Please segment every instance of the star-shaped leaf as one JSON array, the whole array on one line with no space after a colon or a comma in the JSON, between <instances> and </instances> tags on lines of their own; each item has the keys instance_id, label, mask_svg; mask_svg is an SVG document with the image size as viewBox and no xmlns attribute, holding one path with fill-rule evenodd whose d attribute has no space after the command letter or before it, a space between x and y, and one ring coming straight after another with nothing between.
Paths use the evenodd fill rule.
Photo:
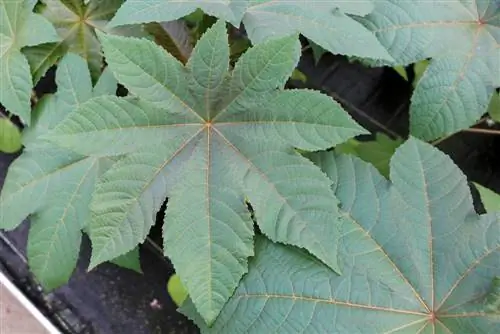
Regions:
<instances>
[{"instance_id":1,"label":"star-shaped leaf","mask_svg":"<svg viewBox=\"0 0 500 334\"><path fill-rule=\"evenodd\" d=\"M0 228L7 229L16 228L29 214L31 222L27 250L30 268L48 290L66 283L75 268L80 248L81 232L87 222L88 216L88 208L97 176L110 165L109 159L82 156L65 149L49 146L40 137L74 111L77 106L93 96L90 75L85 60L74 54L69 53L59 63L56 74L56 81L59 91L54 95L46 95L35 107L33 125L23 133L23 141L26 147L23 153L10 166L0 198ZM108 92L114 84L108 82ZM107 91L101 87L100 92ZM116 80L113 89L116 91ZM104 86L102 82L96 86Z\"/></svg>"},{"instance_id":2,"label":"star-shaped leaf","mask_svg":"<svg viewBox=\"0 0 500 334\"><path fill-rule=\"evenodd\" d=\"M343 215L342 238L338 244L332 240L332 247L338 245L344 271L339 277L305 252L275 244L262 237L256 241L256 255L249 264L249 271L211 329L206 327L186 300L184 311L197 321L204 333L461 333L498 333L500 329L500 313L492 307L498 304L498 282L496 277L500 275L500 213L476 215L466 178L450 158L430 145L412 138L397 150L391 162L391 183L382 177L373 166L353 156L324 152L312 154L311 158L334 180L333 188L340 202Z\"/></svg>"},{"instance_id":3,"label":"star-shaped leaf","mask_svg":"<svg viewBox=\"0 0 500 334\"><path fill-rule=\"evenodd\" d=\"M49 20L56 28L58 33L61 37L62 41L51 46L50 50L43 50L47 54L51 54L60 49L62 44L71 52L78 54L87 61L94 83L100 75L103 65L103 58L100 45L95 32L96 29L101 30L114 15L116 11L124 1L122 0L92 0L88 1L80 0L42 0L43 5L40 10L41 14ZM136 30L132 33L139 34ZM140 30L139 26L134 29Z\"/></svg>"},{"instance_id":4,"label":"star-shaped leaf","mask_svg":"<svg viewBox=\"0 0 500 334\"><path fill-rule=\"evenodd\" d=\"M362 21L376 33L382 43L388 50L397 63L403 65L429 58L434 58L418 84L412 98L411 109L411 134L426 140L431 140L471 126L486 112L494 88L500 86L500 0L455 0L451 1L429 0L402 1L397 0L375 0L375 10Z\"/></svg>"},{"instance_id":5,"label":"star-shaped leaf","mask_svg":"<svg viewBox=\"0 0 500 334\"><path fill-rule=\"evenodd\" d=\"M33 84L28 61L21 52L21 48L29 46L57 41L59 39L54 29L50 23L41 16L32 12L34 4L30 1L24 0L0 0L0 103L10 112L20 117L25 124L30 124L30 103L31 91Z\"/></svg>"},{"instance_id":6,"label":"star-shaped leaf","mask_svg":"<svg viewBox=\"0 0 500 334\"><path fill-rule=\"evenodd\" d=\"M300 58L300 44L296 35L261 43L241 56L233 71L229 71L229 47L225 24L220 20L198 42L186 66L149 40L100 35L106 60L118 81L126 86L139 100L104 97L94 99L84 104L47 135L48 140L79 153L95 156L127 155L101 177L91 204L92 215L89 230L93 245L91 267L127 252L144 240L166 196L170 198L164 225L165 250L201 313L208 323L213 321L247 269L247 258L253 254L253 224L246 202L251 202L260 229L273 240L305 248L337 271L336 249L322 236L338 234L338 212L328 178L312 163L298 154L294 149L315 150L329 148L365 131L351 119L338 103L318 92L306 90L282 90Z\"/></svg>"},{"instance_id":7,"label":"star-shaped leaf","mask_svg":"<svg viewBox=\"0 0 500 334\"><path fill-rule=\"evenodd\" d=\"M333 0L327 1L252 0L215 1L211 0L193 1L159 0L145 2L129 0L124 3L110 23L111 27L125 24L174 20L194 12L198 7L209 14L223 19L231 23L235 26L239 26L242 21L249 36L253 43L261 43L271 38L285 37L295 33L300 33L324 48L334 53L377 59L392 60L386 49L380 44L375 35L354 19L349 14L363 16L371 12L373 5L372 1L367 0L351 2Z\"/></svg>"}]
</instances>

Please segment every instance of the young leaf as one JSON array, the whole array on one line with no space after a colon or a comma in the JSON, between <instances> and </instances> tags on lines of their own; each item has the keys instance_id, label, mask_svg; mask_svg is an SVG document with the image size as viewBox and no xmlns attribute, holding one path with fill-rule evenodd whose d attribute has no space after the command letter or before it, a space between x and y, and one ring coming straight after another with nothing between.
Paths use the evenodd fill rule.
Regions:
<instances>
[{"instance_id":1,"label":"young leaf","mask_svg":"<svg viewBox=\"0 0 500 334\"><path fill-rule=\"evenodd\" d=\"M20 129L7 118L0 118L0 152L10 153L14 153L18 151L22 148L21 137Z\"/></svg>"},{"instance_id":2,"label":"young leaf","mask_svg":"<svg viewBox=\"0 0 500 334\"><path fill-rule=\"evenodd\" d=\"M348 154L352 154L373 165L384 177L389 178L389 166L390 160L396 150L403 142L402 138L393 139L382 133L377 133L375 136L375 140L369 141L358 141L353 139L337 147L337 151Z\"/></svg>"},{"instance_id":3,"label":"young leaf","mask_svg":"<svg viewBox=\"0 0 500 334\"><path fill-rule=\"evenodd\" d=\"M88 1L80 0L69 1L59 0L41 0L44 5L41 10L41 14L49 20L56 28L58 33L61 37L62 41L54 46L54 48L60 48L61 43L71 52L78 54L87 61L93 81L94 83L100 75L103 65L103 59L101 51L101 47L95 33L95 29L102 29L105 24L111 19L116 11L124 1L122 0L92 0ZM54 52L48 50L47 53Z\"/></svg>"},{"instance_id":4,"label":"young leaf","mask_svg":"<svg viewBox=\"0 0 500 334\"><path fill-rule=\"evenodd\" d=\"M271 38L285 37L296 33L300 33L333 53L377 59L392 60L386 49L380 44L375 35L358 22L349 16L349 14L365 16L373 9L372 1L359 1L354 4L344 1L295 1L281 0L199 1L193 2L185 1L159 0L144 2L127 0L110 23L110 27L133 23L168 21L174 20L191 13L200 8L209 14L223 19L238 27L243 20L246 30L253 43L261 43Z\"/></svg>"},{"instance_id":5,"label":"young leaf","mask_svg":"<svg viewBox=\"0 0 500 334\"><path fill-rule=\"evenodd\" d=\"M419 0L411 1L389 0L375 1L375 10L362 21L376 33L383 45L387 48L397 64L404 65L428 58L433 58L417 86L412 98L410 119L411 134L426 140L432 140L471 126L486 112L494 87L500 87L500 1L479 0L475 1L437 1Z\"/></svg>"},{"instance_id":6,"label":"young leaf","mask_svg":"<svg viewBox=\"0 0 500 334\"><path fill-rule=\"evenodd\" d=\"M157 23L150 23L146 25L146 31L147 31L154 36L156 43L160 45L167 51L184 64L188 61L188 59L192 52L193 48L191 43L190 32L185 22L181 20L174 20L176 21Z\"/></svg>"},{"instance_id":7,"label":"young leaf","mask_svg":"<svg viewBox=\"0 0 500 334\"><path fill-rule=\"evenodd\" d=\"M165 197L169 195L169 206L165 217L164 234L165 250L205 320L209 323L213 321L246 270L248 256L253 255L253 223L244 201L247 197L253 207L261 230L273 240L303 247L338 271L335 248L331 248L332 238L324 239L324 235L337 234L339 216L328 180L320 170L293 150L319 150L331 147L365 131L332 99L315 91L303 90L282 90L300 57L300 45L297 36L274 39L250 49L240 58L233 71L229 73L229 48L225 22L219 21L199 40L186 66L149 40L100 35L107 62L118 80L142 100L111 98L97 98L84 104L45 137L57 144L83 154L98 156L129 154L101 177L91 205L92 217L89 229L93 245L91 267L124 253L144 240Z\"/></svg>"},{"instance_id":8,"label":"young leaf","mask_svg":"<svg viewBox=\"0 0 500 334\"><path fill-rule=\"evenodd\" d=\"M137 247L131 251L112 260L111 259L111 263L126 269L129 269L138 273L142 273L142 271L140 263L140 257L139 248Z\"/></svg>"},{"instance_id":9,"label":"young leaf","mask_svg":"<svg viewBox=\"0 0 500 334\"><path fill-rule=\"evenodd\" d=\"M177 306L181 306L184 302L188 296L188 294L180 279L178 275L175 274L170 277L168 282L167 285L167 289L170 296Z\"/></svg>"},{"instance_id":10,"label":"young leaf","mask_svg":"<svg viewBox=\"0 0 500 334\"><path fill-rule=\"evenodd\" d=\"M494 93L494 94L491 99L488 109L488 113L491 118L495 121L500 123L500 93Z\"/></svg>"},{"instance_id":11,"label":"young leaf","mask_svg":"<svg viewBox=\"0 0 500 334\"><path fill-rule=\"evenodd\" d=\"M54 42L59 39L52 25L41 16L32 12L33 5L30 1L24 0L0 0L0 103L10 112L20 117L24 123L30 125L30 103L31 91L33 84L28 62L24 55L20 52L21 48L44 43Z\"/></svg>"},{"instance_id":12,"label":"young leaf","mask_svg":"<svg viewBox=\"0 0 500 334\"><path fill-rule=\"evenodd\" d=\"M54 95L46 95L35 108L33 124L22 136L26 148L22 155L10 166L0 198L0 228L11 229L19 225L26 216L31 215L31 227L29 232L27 250L30 268L47 289L53 289L67 282L75 267L80 248L81 232L88 219L88 208L97 176L111 164L109 160L96 157L86 157L61 148L47 146L40 137L73 112L77 105L92 97L90 77L86 62L78 56L70 53L61 60L56 73L56 80L59 91Z\"/></svg>"},{"instance_id":13,"label":"young leaf","mask_svg":"<svg viewBox=\"0 0 500 334\"><path fill-rule=\"evenodd\" d=\"M33 78L33 83L36 85L40 79L44 76L48 69L52 67L62 57L66 54L67 48L65 44L59 42L57 43L47 43L35 46L23 48L22 52L28 60Z\"/></svg>"},{"instance_id":14,"label":"young leaf","mask_svg":"<svg viewBox=\"0 0 500 334\"><path fill-rule=\"evenodd\" d=\"M489 212L500 212L500 195L493 191L479 184L475 183L474 184L480 195L480 197L486 211Z\"/></svg>"},{"instance_id":15,"label":"young leaf","mask_svg":"<svg viewBox=\"0 0 500 334\"><path fill-rule=\"evenodd\" d=\"M482 300L491 294L491 282L500 272L499 258L500 236L500 214L476 215L466 178L447 156L431 146L412 138L398 148L391 162L391 183L384 178L370 165L355 157L326 152L312 154L311 158L334 180L334 189L343 211L342 240L338 245L344 269L343 275L338 276L303 252L272 243L261 237L256 242L256 255L249 264L249 271L211 329L206 327L194 311L187 300L182 308L201 326L203 333L324 333L328 332L351 333L499 333L498 311L491 311ZM498 284L495 292L498 303Z\"/></svg>"}]
</instances>

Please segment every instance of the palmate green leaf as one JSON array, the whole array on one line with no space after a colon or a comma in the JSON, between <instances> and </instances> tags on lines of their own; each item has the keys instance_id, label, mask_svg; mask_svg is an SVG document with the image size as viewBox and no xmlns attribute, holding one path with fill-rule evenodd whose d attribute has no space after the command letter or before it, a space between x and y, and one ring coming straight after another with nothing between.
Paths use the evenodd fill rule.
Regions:
<instances>
[{"instance_id":1,"label":"palmate green leaf","mask_svg":"<svg viewBox=\"0 0 500 334\"><path fill-rule=\"evenodd\" d=\"M376 0L374 12L361 20L378 36L383 45L387 48L397 64L404 65L428 58L433 58L417 86L412 98L410 120L411 134L426 140L432 140L471 126L486 112L494 87L500 87L500 2L496 0L455 0L451 1L429 0L402 1L397 0Z\"/></svg>"},{"instance_id":2,"label":"palmate green leaf","mask_svg":"<svg viewBox=\"0 0 500 334\"><path fill-rule=\"evenodd\" d=\"M337 276L321 263L304 252L272 243L261 236L256 242L256 256L250 261L249 271L211 329L206 327L187 300L183 311L196 321L205 333L462 333L498 333L500 329L500 313L492 307L498 304L498 284L494 286L495 277L500 275L500 213L476 215L466 178L450 158L433 147L418 140L411 138L397 150L391 162L391 182L382 177L373 166L353 156L326 152L309 155L334 181L333 189L341 204L343 237L338 244L340 257L343 262L343 275Z\"/></svg>"},{"instance_id":3,"label":"palmate green leaf","mask_svg":"<svg viewBox=\"0 0 500 334\"><path fill-rule=\"evenodd\" d=\"M20 117L26 124L30 125L30 103L31 91L33 84L28 61L21 52L21 48L44 43L54 42L59 39L54 29L50 23L41 16L32 12L34 4L30 1L24 0L0 0L0 103L10 112Z\"/></svg>"},{"instance_id":4,"label":"palmate green leaf","mask_svg":"<svg viewBox=\"0 0 500 334\"><path fill-rule=\"evenodd\" d=\"M113 17L116 11L124 1L122 0L89 0L91 1L77 0L72 1L66 0L42 0L43 5L40 11L42 15L48 19L56 28L62 40L58 43L52 45L52 49L38 51L43 52L48 56L63 47L69 51L77 54L86 59L94 83L101 73L103 65L103 58L100 44L95 34L95 30L103 30L108 21ZM142 36L147 33L141 31L140 27L133 26L128 29L127 34L138 35ZM121 31L113 31L118 35Z\"/></svg>"},{"instance_id":5,"label":"palmate green leaf","mask_svg":"<svg viewBox=\"0 0 500 334\"><path fill-rule=\"evenodd\" d=\"M76 55L69 53L61 60L56 73L56 82L59 89L55 95L47 95L35 106L33 125L23 133L23 142L26 147L22 154L10 166L0 198L0 229L14 229L30 214L31 225L28 238L27 252L30 268L46 289L53 289L67 282L75 267L80 248L81 234L89 216L88 207L97 177L112 163L107 159L82 156L66 149L47 146L40 137L75 110L77 105L92 97L92 89L89 72L85 60Z\"/></svg>"},{"instance_id":6,"label":"palmate green leaf","mask_svg":"<svg viewBox=\"0 0 500 334\"><path fill-rule=\"evenodd\" d=\"M377 59L392 60L386 49L382 46L373 33L351 17L350 14L362 16L367 15L373 8L373 2L368 0L352 2L334 0L320 1L256 0L210 1L185 1L169 0L141 1L127 0L111 21L109 26L116 26L134 23L168 21L175 20L194 12L198 7L209 14L223 19L238 27L242 21L252 43L261 43L271 38L285 37L295 33L300 33L324 48L334 53Z\"/></svg>"},{"instance_id":7,"label":"palmate green leaf","mask_svg":"<svg viewBox=\"0 0 500 334\"><path fill-rule=\"evenodd\" d=\"M149 40L100 35L107 63L117 79L142 100L103 97L94 99L84 104L47 135L46 139L79 153L97 156L128 154L101 177L92 199L89 231L93 246L91 267L125 253L144 240L166 196L170 198L164 226L165 250L205 320L211 323L232 293L247 267L247 258L253 254L253 223L246 206L247 200L251 203L261 230L273 240L305 248L337 271L336 249L331 247L332 239L323 236L338 234L338 213L327 177L308 160L296 153L294 149L315 150L329 148L365 131L332 99L317 92L305 90L282 90L300 57L300 44L296 36L275 39L247 50L230 73L228 38L224 21L219 21L201 38L185 67L171 55Z\"/></svg>"}]
</instances>

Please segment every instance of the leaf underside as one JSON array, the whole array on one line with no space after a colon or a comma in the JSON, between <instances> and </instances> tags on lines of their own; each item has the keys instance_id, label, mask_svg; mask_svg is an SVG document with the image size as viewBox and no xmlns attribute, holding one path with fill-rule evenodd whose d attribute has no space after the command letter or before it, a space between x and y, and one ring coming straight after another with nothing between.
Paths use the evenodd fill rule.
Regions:
<instances>
[{"instance_id":1,"label":"leaf underside","mask_svg":"<svg viewBox=\"0 0 500 334\"><path fill-rule=\"evenodd\" d=\"M375 10L365 18L359 19L376 34L383 45L387 48L397 64L403 65L429 58L433 58L418 84L413 96L410 111L410 128L413 135L426 140L432 140L455 132L473 125L486 111L495 87L500 87L500 1L496 0L457 1L423 0L408 1L390 0L375 1Z\"/></svg>"},{"instance_id":2,"label":"leaf underside","mask_svg":"<svg viewBox=\"0 0 500 334\"><path fill-rule=\"evenodd\" d=\"M203 317L209 324L214 320L247 269L247 258L253 254L253 222L246 206L247 198L251 203L261 230L272 240L303 247L337 271L336 250L331 245L332 239L322 235L337 235L339 214L328 178L312 163L295 152L294 148L313 151L329 148L365 131L351 119L338 103L318 92L306 90L282 90L300 58L300 44L296 35L264 42L246 52L229 73L229 46L225 23L220 20L199 40L186 66L149 40L99 34L106 60L118 81L138 98L97 97L84 104L47 135L46 139L81 154L101 157L127 155L100 177L92 198L89 232L93 245L91 267L127 252L144 240L165 198L169 196L169 206L165 216L164 233L165 250Z\"/></svg>"},{"instance_id":3,"label":"leaf underside","mask_svg":"<svg viewBox=\"0 0 500 334\"><path fill-rule=\"evenodd\" d=\"M250 261L248 273L211 328L203 324L190 302L185 302L182 311L195 320L205 333L405 333L496 333L500 331L498 304L498 291L500 232L500 217L498 213L479 215L475 213L471 196L465 177L451 159L431 146L412 138L397 150L391 161L391 182L382 177L373 166L353 156L326 152L311 154L310 158L320 166L334 182L333 189L340 202L343 219L339 253L343 263L343 275L337 276L305 252L269 242L265 237L256 239L256 256Z\"/></svg>"}]
</instances>

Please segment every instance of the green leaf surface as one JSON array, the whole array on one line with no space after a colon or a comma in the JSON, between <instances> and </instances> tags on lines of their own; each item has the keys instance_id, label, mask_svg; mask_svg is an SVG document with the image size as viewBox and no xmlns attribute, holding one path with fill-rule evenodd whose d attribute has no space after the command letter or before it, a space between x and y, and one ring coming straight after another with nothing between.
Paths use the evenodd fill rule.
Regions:
<instances>
[{"instance_id":1,"label":"green leaf surface","mask_svg":"<svg viewBox=\"0 0 500 334\"><path fill-rule=\"evenodd\" d=\"M146 27L147 31L154 36L156 43L160 45L168 52L184 64L188 61L193 49L189 29L186 23L182 20L175 20L175 21L156 23L149 23Z\"/></svg>"},{"instance_id":2,"label":"green leaf surface","mask_svg":"<svg viewBox=\"0 0 500 334\"><path fill-rule=\"evenodd\" d=\"M386 50L372 33L348 14L364 16L371 12L373 5L371 1L364 1L353 4L345 1L297 1L279 0L195 1L156 0L144 2L128 0L119 10L109 25L114 26L133 23L171 21L187 15L200 8L208 14L224 19L237 27L243 22L247 33L253 43L261 43L271 38L278 38L300 33L324 48L336 54L352 55L376 59L393 60Z\"/></svg>"},{"instance_id":3,"label":"green leaf surface","mask_svg":"<svg viewBox=\"0 0 500 334\"><path fill-rule=\"evenodd\" d=\"M170 296L174 302L177 306L181 306L184 302L187 299L188 295L187 291L183 285L178 275L175 274L170 277L168 282L167 285L167 290Z\"/></svg>"},{"instance_id":4,"label":"green leaf surface","mask_svg":"<svg viewBox=\"0 0 500 334\"><path fill-rule=\"evenodd\" d=\"M22 121L29 125L30 123L30 103L31 89L33 84L29 66L25 56L20 52L21 48L38 44L54 42L59 39L53 27L42 17L32 12L33 6L31 2L23 0L0 0L0 103L10 112L20 117Z\"/></svg>"},{"instance_id":5,"label":"green leaf surface","mask_svg":"<svg viewBox=\"0 0 500 334\"><path fill-rule=\"evenodd\" d=\"M85 103L46 136L47 140L82 154L97 156L127 155L101 177L92 200L89 230L93 245L91 267L125 253L144 240L165 197L169 196L169 206L165 216L164 233L165 250L205 320L210 324L233 292L247 267L247 258L253 254L253 223L246 205L247 198L252 205L261 230L273 240L305 248L338 271L335 249L330 247L332 239L324 239L325 231L335 235L338 228L338 212L327 177L308 160L296 153L294 149L315 150L329 148L365 131L350 118L340 105L327 96L308 90L282 90L300 58L300 46L297 36L274 39L251 48L240 58L233 71L229 72L229 49L225 21L219 21L202 36L185 67L160 47L145 39L100 35L107 63L117 79L132 93L142 99L99 97Z\"/></svg>"},{"instance_id":6,"label":"green leaf surface","mask_svg":"<svg viewBox=\"0 0 500 334\"><path fill-rule=\"evenodd\" d=\"M100 45L95 32L96 28L101 29L113 16L116 11L124 1L122 0L92 0L88 1L80 0L71 1L51 0L41 0L44 5L40 13L53 24L62 40L56 47L62 44L70 51L79 55L87 61L90 72L94 83L100 75L103 65L103 58Z\"/></svg>"},{"instance_id":7,"label":"green leaf surface","mask_svg":"<svg viewBox=\"0 0 500 334\"><path fill-rule=\"evenodd\" d=\"M354 4L344 1L315 1L259 0L249 0L249 6L243 18L243 22L250 39L255 43L259 43L269 39L289 35L298 32L325 49L335 54L350 55L375 59L393 60L386 49L382 46L373 33L347 14L367 15L374 6L370 1L365 1Z\"/></svg>"},{"instance_id":8,"label":"green leaf surface","mask_svg":"<svg viewBox=\"0 0 500 334\"><path fill-rule=\"evenodd\" d=\"M310 40L308 42L311 48L314 60L316 65L318 64L320 60L328 51L326 50L322 47Z\"/></svg>"},{"instance_id":9,"label":"green leaf surface","mask_svg":"<svg viewBox=\"0 0 500 334\"><path fill-rule=\"evenodd\" d=\"M488 109L488 113L491 118L496 122L500 122L500 93L496 93L492 96Z\"/></svg>"},{"instance_id":10,"label":"green leaf surface","mask_svg":"<svg viewBox=\"0 0 500 334\"><path fill-rule=\"evenodd\" d=\"M56 80L59 90L55 95L47 95L35 106L33 124L23 132L23 139L26 149L10 166L0 197L0 229L14 229L30 214L31 225L28 237L27 251L30 268L46 289L53 289L67 282L75 267L80 248L82 230L86 225L89 215L88 208L97 178L110 164L110 160L83 156L65 149L47 145L40 137L74 111L77 105L92 97L90 76L85 60L74 54L68 54L61 60L56 73Z\"/></svg>"},{"instance_id":11,"label":"green leaf surface","mask_svg":"<svg viewBox=\"0 0 500 334\"><path fill-rule=\"evenodd\" d=\"M0 152L10 153L14 153L18 151L22 148L21 135L20 131L16 125L11 122L8 118L0 118Z\"/></svg>"},{"instance_id":12,"label":"green leaf surface","mask_svg":"<svg viewBox=\"0 0 500 334\"><path fill-rule=\"evenodd\" d=\"M358 141L353 139L337 147L337 151L346 154L352 154L373 165L384 177L389 178L389 170L390 160L398 147L404 142L401 138L393 139L383 133L377 133L374 140L368 141Z\"/></svg>"},{"instance_id":13,"label":"green leaf surface","mask_svg":"<svg viewBox=\"0 0 500 334\"><path fill-rule=\"evenodd\" d=\"M480 197L485 209L488 212L500 212L500 195L497 193L477 183L474 183L474 185L478 191L480 195Z\"/></svg>"},{"instance_id":14,"label":"green leaf surface","mask_svg":"<svg viewBox=\"0 0 500 334\"><path fill-rule=\"evenodd\" d=\"M500 273L499 257L500 237L500 213L478 215L475 211L466 178L450 158L431 146L412 138L398 148L391 162L391 181L386 180L369 164L355 157L326 151L309 155L334 181L333 188L341 204L342 220L342 237L339 243L332 243L331 247L338 247L344 270L342 276L337 276L322 264L303 251L275 244L260 236L256 241L256 254L249 264L249 271L211 329L204 325L188 301L182 311L197 321L204 333L492 333L500 331L499 312L491 308L498 300L498 284L492 287L492 282Z\"/></svg>"},{"instance_id":15,"label":"green leaf surface","mask_svg":"<svg viewBox=\"0 0 500 334\"><path fill-rule=\"evenodd\" d=\"M397 64L404 65L429 58L433 59L416 87L412 100L410 111L410 128L413 135L426 140L432 140L455 132L473 125L486 111L494 88L500 86L500 3L495 0L459 1L419 0L411 1L389 0L375 1L375 10L365 18L359 19L376 34L383 45L387 48Z\"/></svg>"},{"instance_id":16,"label":"green leaf surface","mask_svg":"<svg viewBox=\"0 0 500 334\"><path fill-rule=\"evenodd\" d=\"M117 90L118 86L118 83L112 72L109 67L106 67L99 78L93 90L93 96L112 95L116 95Z\"/></svg>"},{"instance_id":17,"label":"green leaf surface","mask_svg":"<svg viewBox=\"0 0 500 334\"><path fill-rule=\"evenodd\" d=\"M112 27L123 25L138 23L173 21L194 12L199 8L209 15L219 17L231 23L235 26L239 25L246 9L248 5L248 0L209 0L189 1L167 0L157 0L141 1L127 0L118 11L109 24Z\"/></svg>"},{"instance_id":18,"label":"green leaf surface","mask_svg":"<svg viewBox=\"0 0 500 334\"><path fill-rule=\"evenodd\" d=\"M12 49L0 58L0 101L7 110L13 114L19 116L23 122L30 124L30 119L31 105L30 101L32 85L32 81L29 64L24 56L19 50Z\"/></svg>"},{"instance_id":19,"label":"green leaf surface","mask_svg":"<svg viewBox=\"0 0 500 334\"><path fill-rule=\"evenodd\" d=\"M38 82L53 65L57 63L58 60L66 54L67 50L66 45L58 42L56 43L48 43L42 44L35 46L22 48L24 49L22 51L27 59L30 66L31 72L33 79L33 83L36 85Z\"/></svg>"},{"instance_id":20,"label":"green leaf surface","mask_svg":"<svg viewBox=\"0 0 500 334\"><path fill-rule=\"evenodd\" d=\"M114 259L110 262L120 267L127 269L129 269L138 273L142 273L142 271L140 263L140 257L139 248L137 247L133 249L133 250Z\"/></svg>"}]
</instances>

